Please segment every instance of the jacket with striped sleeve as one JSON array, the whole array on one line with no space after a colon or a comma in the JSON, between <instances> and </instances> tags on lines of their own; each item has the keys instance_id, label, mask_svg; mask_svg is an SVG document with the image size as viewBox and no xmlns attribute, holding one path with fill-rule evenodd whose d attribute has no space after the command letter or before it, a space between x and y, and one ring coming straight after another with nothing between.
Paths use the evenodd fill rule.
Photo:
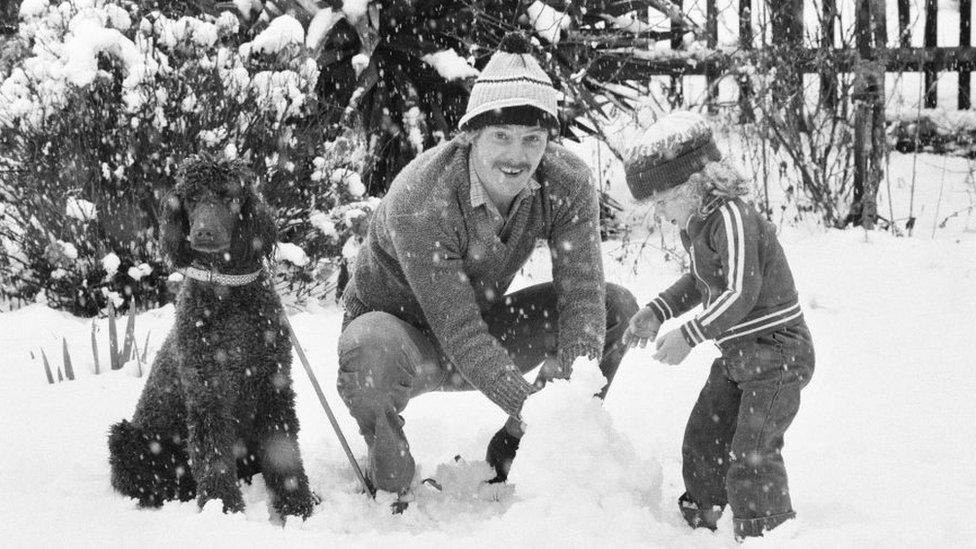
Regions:
<instances>
[{"instance_id":1,"label":"jacket with striped sleeve","mask_svg":"<svg viewBox=\"0 0 976 549\"><path fill-rule=\"evenodd\" d=\"M792 275L772 224L762 218L754 208L740 199L716 202L707 211L706 216L692 215L681 235L681 240L691 259L691 272L685 274L675 283L648 304L661 321L681 315L700 303L704 309L681 327L682 334L692 347L706 340L715 340L719 345L741 337L755 337L787 326L802 323L803 319Z\"/></svg>"}]
</instances>

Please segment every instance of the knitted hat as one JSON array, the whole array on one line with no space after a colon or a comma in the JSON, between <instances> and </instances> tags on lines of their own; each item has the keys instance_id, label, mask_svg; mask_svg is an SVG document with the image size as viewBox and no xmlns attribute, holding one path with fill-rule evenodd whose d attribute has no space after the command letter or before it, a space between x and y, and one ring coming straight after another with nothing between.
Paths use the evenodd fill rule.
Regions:
<instances>
[{"instance_id":1,"label":"knitted hat","mask_svg":"<svg viewBox=\"0 0 976 549\"><path fill-rule=\"evenodd\" d=\"M499 45L499 50L493 54L477 79L470 94L465 115L459 120L459 129L464 130L475 130L486 126L503 124L538 125L551 129L558 127L557 93L550 79L531 52L531 47L524 35L512 31L504 37Z\"/></svg>"},{"instance_id":2,"label":"knitted hat","mask_svg":"<svg viewBox=\"0 0 976 549\"><path fill-rule=\"evenodd\" d=\"M641 201L655 194L680 185L710 162L722 160L722 156L713 139L711 129L703 117L693 112L679 111L662 117L649 127L638 141L627 153L624 162L626 181L634 198Z\"/></svg>"}]
</instances>

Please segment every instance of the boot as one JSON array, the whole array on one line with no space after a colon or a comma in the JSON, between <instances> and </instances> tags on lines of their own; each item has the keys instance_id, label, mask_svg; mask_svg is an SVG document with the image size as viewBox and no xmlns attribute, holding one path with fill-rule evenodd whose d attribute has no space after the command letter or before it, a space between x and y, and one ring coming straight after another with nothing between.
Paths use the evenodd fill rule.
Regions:
<instances>
[{"instance_id":1,"label":"boot","mask_svg":"<svg viewBox=\"0 0 976 549\"><path fill-rule=\"evenodd\" d=\"M415 473L415 462L410 452L408 443L403 432L404 420L391 407L384 412L378 412L372 437L367 437L368 455L368 469L370 478L376 489L403 495L408 491Z\"/></svg>"}]
</instances>

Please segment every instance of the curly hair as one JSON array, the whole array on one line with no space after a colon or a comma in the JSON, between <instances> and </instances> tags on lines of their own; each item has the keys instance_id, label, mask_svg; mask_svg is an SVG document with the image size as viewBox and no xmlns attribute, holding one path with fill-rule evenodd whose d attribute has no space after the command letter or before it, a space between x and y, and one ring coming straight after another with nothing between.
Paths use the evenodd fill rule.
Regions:
<instances>
[{"instance_id":1,"label":"curly hair","mask_svg":"<svg viewBox=\"0 0 976 549\"><path fill-rule=\"evenodd\" d=\"M701 170L689 177L687 184L704 202L708 202L715 198L731 199L748 195L749 191L748 182L733 165L724 161L713 161L706 164Z\"/></svg>"}]
</instances>

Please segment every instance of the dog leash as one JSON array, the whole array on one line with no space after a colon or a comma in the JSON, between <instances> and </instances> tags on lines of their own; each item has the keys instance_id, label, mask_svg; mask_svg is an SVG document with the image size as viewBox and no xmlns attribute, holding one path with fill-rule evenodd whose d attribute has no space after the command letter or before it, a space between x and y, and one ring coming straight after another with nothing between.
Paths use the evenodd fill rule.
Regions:
<instances>
[{"instance_id":1,"label":"dog leash","mask_svg":"<svg viewBox=\"0 0 976 549\"><path fill-rule=\"evenodd\" d=\"M331 408L328 403L316 377L313 372L288 318L283 309L281 315L282 321L287 328L293 345L326 414L359 480L366 492L374 499L376 492L374 487L368 482L352 452Z\"/></svg>"},{"instance_id":2,"label":"dog leash","mask_svg":"<svg viewBox=\"0 0 976 549\"><path fill-rule=\"evenodd\" d=\"M333 412L331 407L328 403L294 330L282 306L281 321L288 331L291 342L310 381L321 405L325 412L333 429L336 434L345 453L364 490L371 498L375 500L376 490L366 478L353 454ZM265 267L269 274L267 283L270 290L274 292L275 270L273 264Z\"/></svg>"}]
</instances>

